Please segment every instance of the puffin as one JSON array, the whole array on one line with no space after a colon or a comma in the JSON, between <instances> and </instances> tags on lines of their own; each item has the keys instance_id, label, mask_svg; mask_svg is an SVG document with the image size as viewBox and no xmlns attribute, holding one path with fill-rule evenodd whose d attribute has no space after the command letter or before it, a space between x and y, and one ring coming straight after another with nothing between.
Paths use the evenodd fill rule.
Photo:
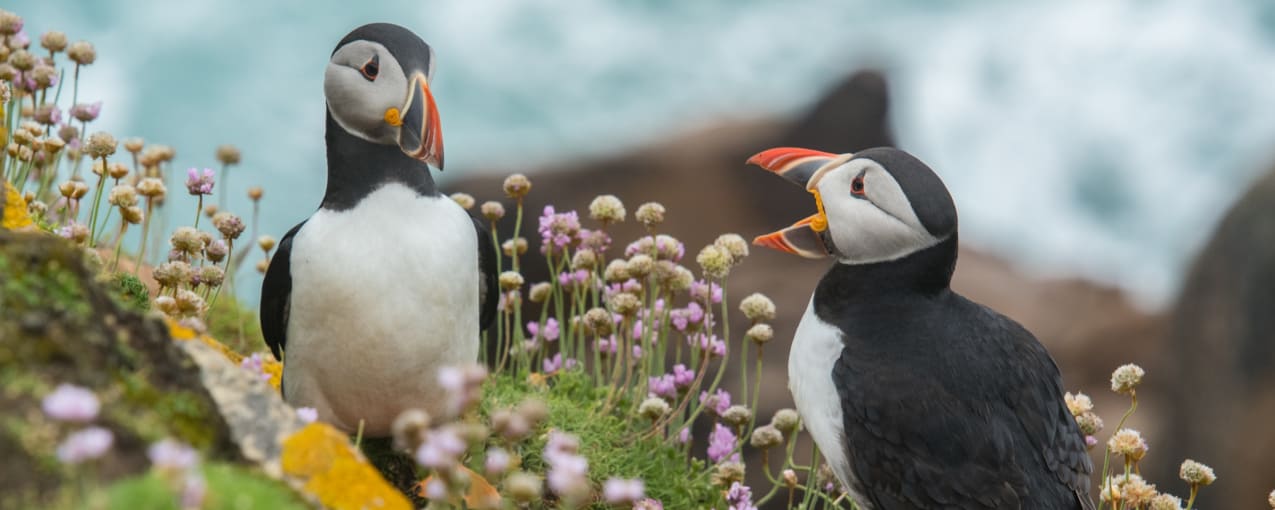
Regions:
<instances>
[{"instance_id":1,"label":"puffin","mask_svg":"<svg viewBox=\"0 0 1275 510\"><path fill-rule=\"evenodd\" d=\"M430 46L410 30L393 24L373 23L355 29L337 43L325 70L327 185L318 210L286 233L269 265L262 286L259 317L264 338L275 357L284 363L281 391L289 405L314 408L319 419L348 432L361 431L368 437L388 437L395 418L406 409L422 409L436 417L448 415L448 399L437 379L441 368L477 362L481 331L494 319L497 300L495 246L483 225L436 187L429 166L442 170L444 158L439 115L431 90L434 59Z\"/></svg>"},{"instance_id":2,"label":"puffin","mask_svg":"<svg viewBox=\"0 0 1275 510\"><path fill-rule=\"evenodd\" d=\"M957 209L941 178L919 159L900 149L881 147L843 155L798 148L776 148L759 153L747 160L804 188L813 195L817 212L787 228L757 237L753 244L808 258L834 258L832 266L817 283L793 339L789 359L789 388L804 424L849 497L863 510L954 508L965 509L1093 509L1089 488L1092 466L1083 436L1066 406L1060 372L1044 346L1020 324L951 290L950 283L958 255Z\"/></svg>"}]
</instances>

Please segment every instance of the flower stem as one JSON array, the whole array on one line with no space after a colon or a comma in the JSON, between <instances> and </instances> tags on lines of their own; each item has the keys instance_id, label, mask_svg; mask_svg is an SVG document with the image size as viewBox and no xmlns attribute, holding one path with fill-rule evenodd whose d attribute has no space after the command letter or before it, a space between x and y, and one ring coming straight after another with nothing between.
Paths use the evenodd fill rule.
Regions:
<instances>
[{"instance_id":1,"label":"flower stem","mask_svg":"<svg viewBox=\"0 0 1275 510\"><path fill-rule=\"evenodd\" d=\"M147 203L145 215L143 221L141 238L139 248L139 252L135 262L134 275L138 277L141 266L145 263L146 245L152 211L153 200L148 196L146 200Z\"/></svg>"},{"instance_id":2,"label":"flower stem","mask_svg":"<svg viewBox=\"0 0 1275 510\"><path fill-rule=\"evenodd\" d=\"M197 194L197 207L196 214L194 222L194 227L197 231L200 218L202 214L203 206L202 207L203 194Z\"/></svg>"},{"instance_id":3,"label":"flower stem","mask_svg":"<svg viewBox=\"0 0 1275 510\"><path fill-rule=\"evenodd\" d=\"M96 188L93 206L90 215L90 228L89 247L96 247L97 231L97 220L101 199L103 193L105 180L106 157L102 157L103 167L103 174L99 178Z\"/></svg>"}]
</instances>

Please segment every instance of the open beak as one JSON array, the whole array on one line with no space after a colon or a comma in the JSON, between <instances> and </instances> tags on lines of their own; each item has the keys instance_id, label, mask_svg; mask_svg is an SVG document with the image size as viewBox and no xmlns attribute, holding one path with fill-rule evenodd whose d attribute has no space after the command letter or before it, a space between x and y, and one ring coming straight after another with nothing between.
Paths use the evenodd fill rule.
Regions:
<instances>
[{"instance_id":1,"label":"open beak","mask_svg":"<svg viewBox=\"0 0 1275 510\"><path fill-rule=\"evenodd\" d=\"M831 254L831 248L826 241L824 233L828 228L826 215L817 187L818 181L826 171L850 159L851 154L840 155L800 148L775 148L757 154L748 159L747 163L759 166L802 187L814 195L818 212L783 229L757 237L752 242L757 245L808 258L822 258Z\"/></svg>"},{"instance_id":2,"label":"open beak","mask_svg":"<svg viewBox=\"0 0 1275 510\"><path fill-rule=\"evenodd\" d=\"M422 72L413 73L406 103L402 111L399 138L399 145L406 154L429 164L441 171L444 163L443 142L438 111L426 77Z\"/></svg>"}]
</instances>

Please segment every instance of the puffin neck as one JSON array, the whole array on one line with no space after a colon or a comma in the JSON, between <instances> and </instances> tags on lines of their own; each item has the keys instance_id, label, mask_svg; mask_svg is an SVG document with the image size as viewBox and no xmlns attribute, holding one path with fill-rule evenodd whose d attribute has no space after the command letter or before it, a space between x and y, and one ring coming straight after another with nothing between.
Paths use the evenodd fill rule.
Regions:
<instances>
[{"instance_id":1,"label":"puffin neck","mask_svg":"<svg viewBox=\"0 0 1275 510\"><path fill-rule=\"evenodd\" d=\"M398 183L415 190L424 197L439 194L427 164L408 156L396 145L384 145L373 143L350 134L336 122L328 111L325 136L328 168L327 188L320 208L339 211L353 208L363 198L385 184Z\"/></svg>"},{"instance_id":2,"label":"puffin neck","mask_svg":"<svg viewBox=\"0 0 1275 510\"><path fill-rule=\"evenodd\" d=\"M891 261L857 265L836 263L820 281L816 289L815 298L817 303L851 305L872 302L904 295L934 295L948 290L956 262L958 242L957 235L954 233L946 239L933 246Z\"/></svg>"}]
</instances>

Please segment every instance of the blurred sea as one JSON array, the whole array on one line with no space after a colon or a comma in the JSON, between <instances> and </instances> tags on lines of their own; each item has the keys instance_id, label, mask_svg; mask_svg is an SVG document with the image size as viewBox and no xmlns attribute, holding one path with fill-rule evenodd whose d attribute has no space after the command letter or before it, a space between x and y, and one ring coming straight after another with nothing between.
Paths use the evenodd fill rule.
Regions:
<instances>
[{"instance_id":1,"label":"blurred sea","mask_svg":"<svg viewBox=\"0 0 1275 510\"><path fill-rule=\"evenodd\" d=\"M315 208L324 186L322 73L333 44L351 28L369 21L390 21L413 28L434 46L438 60L434 90L442 115L448 165L442 181L478 167L523 167L624 149L712 121L796 114L836 80L864 65L884 70L891 81L893 122L901 145L938 169L958 200L963 238L1041 274L1078 274L1121 285L1150 307L1171 299L1186 265L1224 210L1258 173L1275 161L1275 4L1264 0L1069 1L891 2L824 0L780 3L744 0L648 1L451 0L430 2L150 1L16 0L5 5L25 17L32 38L51 28L97 44L99 61L84 70L81 100L106 102L96 128L176 146L178 168L215 166L214 147L229 142L242 148L245 164L230 173L232 211L250 210L244 191L251 184L265 186L263 232L279 236ZM242 273L242 296L254 303L259 280L250 268ZM186 220L189 205L181 196L170 224Z\"/></svg>"}]
</instances>

